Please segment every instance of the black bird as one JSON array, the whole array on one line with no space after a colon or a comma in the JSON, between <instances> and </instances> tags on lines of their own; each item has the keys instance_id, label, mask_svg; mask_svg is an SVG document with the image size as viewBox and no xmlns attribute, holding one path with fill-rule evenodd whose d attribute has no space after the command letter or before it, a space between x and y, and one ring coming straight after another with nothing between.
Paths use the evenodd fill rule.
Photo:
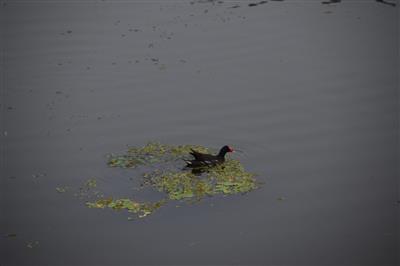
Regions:
<instances>
[{"instance_id":1,"label":"black bird","mask_svg":"<svg viewBox=\"0 0 400 266\"><path fill-rule=\"evenodd\" d=\"M194 156L195 160L186 160L184 161L188 164L185 166L192 168L197 168L211 166L215 166L215 165L223 163L225 160L225 154L229 152L234 152L233 148L229 146L225 145L220 150L218 154L216 155L207 154L198 152L192 149L190 153L190 154Z\"/></svg>"}]
</instances>

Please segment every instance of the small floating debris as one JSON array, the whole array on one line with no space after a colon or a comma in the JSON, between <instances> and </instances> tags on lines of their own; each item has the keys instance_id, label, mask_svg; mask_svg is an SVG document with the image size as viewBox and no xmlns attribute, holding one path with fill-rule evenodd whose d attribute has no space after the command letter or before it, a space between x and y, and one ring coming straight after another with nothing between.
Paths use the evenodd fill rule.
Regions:
<instances>
[{"instance_id":1,"label":"small floating debris","mask_svg":"<svg viewBox=\"0 0 400 266\"><path fill-rule=\"evenodd\" d=\"M103 197L103 194L99 192L101 191L95 190L94 190L97 186L97 181L95 178L91 178L87 180L86 180L83 185L79 188L79 192L75 193L74 196L81 198L89 198L93 196L99 197Z\"/></svg>"},{"instance_id":2,"label":"small floating debris","mask_svg":"<svg viewBox=\"0 0 400 266\"><path fill-rule=\"evenodd\" d=\"M39 246L39 241L30 241L26 243L26 246L31 249L35 248Z\"/></svg>"},{"instance_id":3,"label":"small floating debris","mask_svg":"<svg viewBox=\"0 0 400 266\"><path fill-rule=\"evenodd\" d=\"M48 175L45 173L40 173L36 174L32 174L33 179L34 178L38 178L45 177Z\"/></svg>"},{"instance_id":4,"label":"small floating debris","mask_svg":"<svg viewBox=\"0 0 400 266\"><path fill-rule=\"evenodd\" d=\"M69 187L56 187L55 190L59 193L63 193L67 192L68 188Z\"/></svg>"},{"instance_id":5,"label":"small floating debris","mask_svg":"<svg viewBox=\"0 0 400 266\"><path fill-rule=\"evenodd\" d=\"M95 178L91 178L89 179L85 182L85 186L88 188L95 188L97 186L97 182Z\"/></svg>"}]
</instances>

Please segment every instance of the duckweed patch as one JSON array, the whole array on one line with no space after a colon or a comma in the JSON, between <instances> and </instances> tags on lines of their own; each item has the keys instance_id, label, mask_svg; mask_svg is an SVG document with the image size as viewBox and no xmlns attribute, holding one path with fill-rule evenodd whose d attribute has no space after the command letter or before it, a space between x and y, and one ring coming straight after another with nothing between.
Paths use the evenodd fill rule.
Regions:
<instances>
[{"instance_id":1,"label":"duckweed patch","mask_svg":"<svg viewBox=\"0 0 400 266\"><path fill-rule=\"evenodd\" d=\"M224 163L216 166L193 170L182 169L185 163L179 159L187 159L191 157L189 153L192 149L204 153L213 153L213 150L202 146L194 145L178 145L178 146L162 144L157 142L150 142L141 147L129 147L126 154L118 155L111 155L108 159L107 166L123 168L134 168L140 166L145 166L146 171L142 176L142 182L139 186L149 188L162 194L162 199L158 201L140 201L134 200L129 197L115 198L112 197L106 198L100 193L96 193L97 199L86 202L86 207L93 208L119 210L124 210L138 215L139 218L146 217L169 202L196 202L208 197L212 197L218 195L225 195L244 194L256 189L259 185L254 174L246 171L240 161L228 158ZM85 182L84 191L94 188L98 185L95 179L90 179Z\"/></svg>"}]
</instances>

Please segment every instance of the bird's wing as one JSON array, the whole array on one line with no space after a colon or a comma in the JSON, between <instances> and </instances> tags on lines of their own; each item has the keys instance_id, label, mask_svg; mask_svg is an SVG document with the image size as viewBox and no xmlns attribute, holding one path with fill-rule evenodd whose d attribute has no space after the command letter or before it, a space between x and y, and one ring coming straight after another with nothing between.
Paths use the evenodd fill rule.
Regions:
<instances>
[{"instance_id":1,"label":"bird's wing","mask_svg":"<svg viewBox=\"0 0 400 266\"><path fill-rule=\"evenodd\" d=\"M192 149L191 150L190 154L193 155L196 160L204 160L205 158L206 156L207 158L207 154L204 154L196 151Z\"/></svg>"},{"instance_id":2,"label":"bird's wing","mask_svg":"<svg viewBox=\"0 0 400 266\"><path fill-rule=\"evenodd\" d=\"M204 163L206 162L195 160L185 160L186 164L187 164L186 167L195 168L207 166L208 165Z\"/></svg>"}]
</instances>

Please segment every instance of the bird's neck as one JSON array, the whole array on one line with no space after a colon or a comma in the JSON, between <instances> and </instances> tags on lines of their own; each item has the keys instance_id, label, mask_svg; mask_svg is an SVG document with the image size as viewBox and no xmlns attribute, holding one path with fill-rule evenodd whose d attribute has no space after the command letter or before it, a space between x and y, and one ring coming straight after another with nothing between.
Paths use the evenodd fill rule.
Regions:
<instances>
[{"instance_id":1,"label":"bird's neck","mask_svg":"<svg viewBox=\"0 0 400 266\"><path fill-rule=\"evenodd\" d=\"M226 151L222 150L218 153L218 157L224 158L226 153L228 153Z\"/></svg>"}]
</instances>

